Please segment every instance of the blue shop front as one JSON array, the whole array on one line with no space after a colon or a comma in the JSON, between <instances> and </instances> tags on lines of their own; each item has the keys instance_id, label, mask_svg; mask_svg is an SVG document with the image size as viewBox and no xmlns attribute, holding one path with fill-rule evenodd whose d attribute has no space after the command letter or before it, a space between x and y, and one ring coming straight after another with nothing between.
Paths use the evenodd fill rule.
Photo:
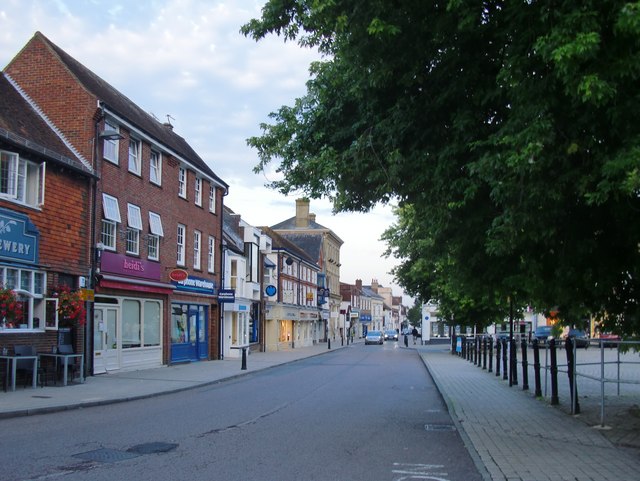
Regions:
<instances>
[{"instance_id":1,"label":"blue shop front","mask_svg":"<svg viewBox=\"0 0 640 481\"><path fill-rule=\"evenodd\" d=\"M189 362L205 360L212 358L210 351L215 344L216 332L211 321L217 319L218 305L216 301L217 289L215 280L188 275L185 275L183 279L177 280L172 280L174 287L174 294L171 301L171 359L171 363Z\"/></svg>"}]
</instances>

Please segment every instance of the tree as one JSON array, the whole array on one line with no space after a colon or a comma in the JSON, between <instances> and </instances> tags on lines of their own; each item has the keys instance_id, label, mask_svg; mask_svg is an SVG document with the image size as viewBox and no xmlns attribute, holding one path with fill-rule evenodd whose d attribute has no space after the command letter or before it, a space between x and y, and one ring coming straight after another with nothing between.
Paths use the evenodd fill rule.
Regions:
<instances>
[{"instance_id":1,"label":"tree","mask_svg":"<svg viewBox=\"0 0 640 481\"><path fill-rule=\"evenodd\" d=\"M388 234L397 249L408 234L411 250L395 273L401 284L423 292L438 292L440 301L459 316L500 316L510 295L541 307L556 306L569 321L590 313L606 313L609 326L628 333L640 330L639 280L640 198L640 2L604 0L509 1L347 0L271 0L263 8L262 17L243 26L242 32L258 40L271 32L319 49L326 57L312 66L306 96L272 114L273 124L262 124L262 135L247 140L260 156L256 172L275 160L282 178L271 185L285 194L300 189L312 198L327 196L333 200L335 210L367 210L378 202L396 202L419 232L407 234L404 226Z\"/></svg>"},{"instance_id":2,"label":"tree","mask_svg":"<svg viewBox=\"0 0 640 481\"><path fill-rule=\"evenodd\" d=\"M407 319L409 323L412 327L415 326L420 325L422 312L421 308L421 304L417 299L413 306L408 309L407 315Z\"/></svg>"}]
</instances>

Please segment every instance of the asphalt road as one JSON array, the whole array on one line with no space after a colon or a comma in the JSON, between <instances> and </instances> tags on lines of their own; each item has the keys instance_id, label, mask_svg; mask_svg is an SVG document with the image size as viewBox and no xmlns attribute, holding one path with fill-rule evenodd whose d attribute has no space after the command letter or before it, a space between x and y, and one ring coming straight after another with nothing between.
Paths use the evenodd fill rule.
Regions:
<instances>
[{"instance_id":1,"label":"asphalt road","mask_svg":"<svg viewBox=\"0 0 640 481\"><path fill-rule=\"evenodd\" d=\"M128 479L162 481L167 480L338 480L397 481L411 479L451 481L457 480L472 481L481 479L426 369L415 351L401 347L402 343L388 342L383 345L355 346L202 388L138 401L30 417L0 420L0 480L101 480Z\"/></svg>"}]
</instances>

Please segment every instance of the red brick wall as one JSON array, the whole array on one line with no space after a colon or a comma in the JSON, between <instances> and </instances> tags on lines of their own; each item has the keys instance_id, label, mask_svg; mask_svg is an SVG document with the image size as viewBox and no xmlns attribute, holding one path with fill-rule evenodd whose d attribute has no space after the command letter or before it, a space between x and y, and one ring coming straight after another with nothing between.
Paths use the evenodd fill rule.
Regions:
<instances>
[{"instance_id":1,"label":"red brick wall","mask_svg":"<svg viewBox=\"0 0 640 481\"><path fill-rule=\"evenodd\" d=\"M130 134L126 126L120 125L120 132L124 137L119 143L119 166L102 159L102 141L97 147L99 181L97 194L96 243L100 240L102 212L102 191L118 198L122 223L118 226L117 253L126 254L127 202L140 206L143 225L140 242L140 258L147 259L145 235L149 233L149 210L161 215L164 235L160 240L160 262L162 266L162 281L169 282L169 272L177 266L176 259L177 223L186 225L185 269L193 276L212 278L207 269L208 236L214 236L216 240L216 284L220 286L221 260L221 227L223 190L217 189L216 215L208 211L209 182L202 181L202 207L195 206L194 199L195 171L188 171L187 200L178 197L178 161L163 155L162 172L162 185L158 186L149 182L149 163L151 147L147 142L142 142L142 175L138 176L128 172L128 147ZM56 54L36 35L12 61L5 70L42 109L53 123L88 161L92 162L94 158L93 145L97 99L83 88L59 60ZM90 257L90 236L85 224L86 243L82 243L79 239L65 237L66 233L79 228L83 221L80 216L89 219L91 197L79 186L73 187L74 192L67 197L67 187L53 185L51 192L61 187L59 193L47 198L57 213L64 212L66 221L56 215L52 220L53 238L43 249L56 265L70 265L71 269L80 268L79 255L85 263ZM201 231L201 269L193 270L193 233L195 229ZM210 329L212 357L217 357L217 345L218 319L212 316ZM54 240L65 239L67 243L62 250L56 251ZM165 314L165 341L169 331L168 305ZM84 248L84 254L70 254L77 248ZM80 209L83 202L87 209ZM209 299L210 304L215 304L215 300ZM50 191L47 185L47 197Z\"/></svg>"},{"instance_id":2,"label":"red brick wall","mask_svg":"<svg viewBox=\"0 0 640 481\"><path fill-rule=\"evenodd\" d=\"M92 143L94 127L93 116L97 107L97 99L79 86L74 76L68 71L49 47L36 34L6 68L5 72L16 81L21 88L36 102L54 124L90 163L92 159Z\"/></svg>"}]
</instances>

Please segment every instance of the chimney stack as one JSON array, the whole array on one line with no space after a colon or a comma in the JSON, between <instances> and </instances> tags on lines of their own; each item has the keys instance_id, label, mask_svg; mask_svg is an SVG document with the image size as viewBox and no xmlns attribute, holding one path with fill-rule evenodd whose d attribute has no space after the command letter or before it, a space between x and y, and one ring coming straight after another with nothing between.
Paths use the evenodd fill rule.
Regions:
<instances>
[{"instance_id":1,"label":"chimney stack","mask_svg":"<svg viewBox=\"0 0 640 481\"><path fill-rule=\"evenodd\" d=\"M307 199L296 199L296 219L295 224L297 228L305 228L309 226L309 209L310 201Z\"/></svg>"}]
</instances>

